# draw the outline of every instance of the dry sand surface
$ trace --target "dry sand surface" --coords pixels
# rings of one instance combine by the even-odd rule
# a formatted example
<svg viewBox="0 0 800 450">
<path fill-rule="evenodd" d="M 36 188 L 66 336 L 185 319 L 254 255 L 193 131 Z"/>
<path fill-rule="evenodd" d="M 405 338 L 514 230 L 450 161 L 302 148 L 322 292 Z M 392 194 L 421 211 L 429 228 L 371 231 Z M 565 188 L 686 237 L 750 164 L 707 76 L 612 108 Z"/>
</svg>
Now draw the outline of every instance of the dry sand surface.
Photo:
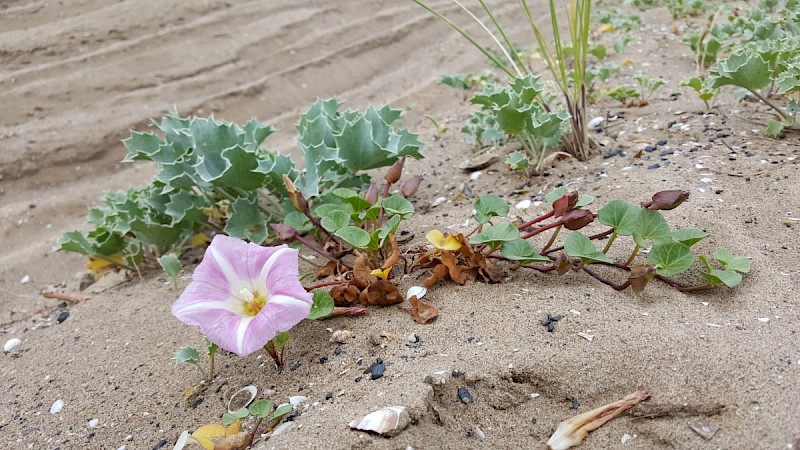
<svg viewBox="0 0 800 450">
<path fill-rule="evenodd" d="M 625 414 L 590 434 L 583 448 L 800 449 L 800 325 L 797 303 L 800 215 L 796 133 L 779 142 L 763 137 L 764 108 L 756 103 L 734 104 L 726 94 L 711 114 L 678 82 L 695 70 L 690 50 L 671 29 L 672 21 L 664 10 L 651 11 L 625 54 L 634 61 L 620 75 L 623 82 L 639 71 L 671 80 L 647 107 L 624 109 L 609 99 L 594 106 L 591 116 L 624 111 L 624 120 L 597 139 L 627 156 L 561 162 L 545 176 L 527 178 L 496 163 L 474 181 L 456 167 L 474 151 L 457 132 L 470 111 L 459 94 L 434 82 L 446 72 L 481 69 L 481 57 L 411 1 L 127 1 L 5 1 L 0 6 L 0 299 L 0 342 L 19 337 L 22 345 L 0 356 L 0 447 L 13 449 L 170 449 L 181 432 L 220 420 L 226 392 L 252 383 L 278 403 L 297 395 L 305 396 L 286 431 L 257 443 L 254 448 L 541 448 L 560 421 L 643 389 L 652 391 L 651 405 L 725 405 L 720 415 L 641 419 Z M 40 297 L 42 288 L 63 283 L 76 290 L 84 259 L 74 255 L 49 253 L 63 230 L 85 229 L 84 216 L 102 192 L 146 184 L 155 170 L 147 164 L 118 164 L 125 152 L 119 140 L 174 107 L 182 112 L 242 122 L 254 116 L 281 129 L 266 142 L 271 148 L 291 152 L 296 118 L 315 98 L 335 96 L 354 109 L 382 102 L 409 109 L 403 123 L 426 141 L 425 160 L 408 164 L 407 173 L 424 173 L 427 179 L 414 202 L 421 212 L 405 225 L 418 244 L 430 228 L 468 231 L 472 199 L 456 196 L 462 184 L 478 195 L 497 193 L 514 205 L 564 184 L 596 196 L 596 208 L 615 198 L 638 203 L 662 188 L 691 190 L 691 200 L 667 216 L 672 225 L 704 228 L 711 236 L 699 245 L 708 253 L 722 245 L 750 258 L 754 269 L 737 289 L 687 295 L 655 282 L 643 294 L 619 293 L 579 273 L 560 277 L 510 269 L 503 284 L 436 285 L 425 297 L 441 314 L 432 324 L 420 325 L 395 307 L 370 309 L 366 317 L 300 323 L 287 352 L 287 370 L 277 373 L 267 355 L 243 359 L 227 354 L 218 356 L 218 374 L 199 404 L 189 407 L 181 401 L 184 390 L 198 381 L 197 371 L 170 361 L 178 347 L 202 345 L 202 335 L 172 318 L 169 307 L 180 292 L 156 272 L 133 282 L 112 276 L 89 288 L 93 298 L 73 306 Z M 348 429 L 347 422 L 372 410 L 389 405 L 407 405 L 412 424 L 394 438 L 385 438 Z M 372 381 L 361 372 L 378 357 L 387 363 L 386 376 Z M 692 420 L 720 429 L 708 442 L 688 427 Z M 330 329 L 350 329 L 354 336 L 343 344 L 330 343 Z M 441 138 L 423 115 L 432 114 L 451 129 Z M 642 145 L 668 142 L 639 159 L 629 159 Z M 564 316 L 551 333 L 539 323 L 549 314 Z M 526 219 L 545 211 L 540 205 L 510 213 Z M 475 398 L 471 405 L 460 402 L 456 392 L 463 387 Z M 402 289 L 421 282 L 423 272 L 402 280 Z M 180 287 L 188 285 L 192 264 L 181 272 Z M 58 415 L 48 412 L 58 398 L 65 402 Z M 511 1 L 500 15 L 508 20 L 515 5 Z M 440 195 L 452 201 L 428 209 Z M 447 1 L 433 2 L 452 11 Z"/>
</svg>

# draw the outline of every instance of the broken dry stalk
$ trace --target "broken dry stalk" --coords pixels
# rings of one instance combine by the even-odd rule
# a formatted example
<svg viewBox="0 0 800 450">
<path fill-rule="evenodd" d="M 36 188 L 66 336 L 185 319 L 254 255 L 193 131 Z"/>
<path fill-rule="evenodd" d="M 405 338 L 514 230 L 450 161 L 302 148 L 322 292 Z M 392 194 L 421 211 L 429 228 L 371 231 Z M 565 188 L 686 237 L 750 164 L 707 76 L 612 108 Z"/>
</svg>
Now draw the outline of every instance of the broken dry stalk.
<svg viewBox="0 0 800 450">
<path fill-rule="evenodd" d="M 650 391 L 638 391 L 627 396 L 623 399 L 575 416 L 560 423 L 554 434 L 550 438 L 547 443 L 547 447 L 552 450 L 564 450 L 579 445 L 588 434 L 631 407 L 635 406 L 637 403 L 650 397 L 651 395 Z"/>
</svg>

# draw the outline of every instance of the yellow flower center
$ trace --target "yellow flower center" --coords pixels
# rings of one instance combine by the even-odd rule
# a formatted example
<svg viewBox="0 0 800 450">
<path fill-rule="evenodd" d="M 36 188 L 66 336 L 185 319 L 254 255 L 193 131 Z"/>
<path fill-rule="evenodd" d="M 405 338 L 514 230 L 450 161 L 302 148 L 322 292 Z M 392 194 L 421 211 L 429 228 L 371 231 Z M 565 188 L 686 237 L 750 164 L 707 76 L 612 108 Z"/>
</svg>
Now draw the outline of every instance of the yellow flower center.
<svg viewBox="0 0 800 450">
<path fill-rule="evenodd" d="M 241 288 L 240 294 L 243 306 L 243 314 L 252 317 L 257 315 L 267 302 L 265 296 L 259 292 L 252 292 L 246 288 Z"/>
</svg>

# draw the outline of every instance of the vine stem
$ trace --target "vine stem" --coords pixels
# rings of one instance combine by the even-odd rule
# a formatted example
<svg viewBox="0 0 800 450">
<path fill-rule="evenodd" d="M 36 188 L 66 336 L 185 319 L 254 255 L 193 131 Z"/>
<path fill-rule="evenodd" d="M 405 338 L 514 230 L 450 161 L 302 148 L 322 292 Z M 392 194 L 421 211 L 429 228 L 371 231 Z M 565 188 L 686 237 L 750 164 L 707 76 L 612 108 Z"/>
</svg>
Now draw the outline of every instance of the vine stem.
<svg viewBox="0 0 800 450">
<path fill-rule="evenodd" d="M 562 225 L 562 221 L 557 221 L 546 225 L 531 232 L 523 236 L 522 239 L 527 239 L 548 230 L 552 228 L 558 227 Z"/>
<path fill-rule="evenodd" d="M 636 244 L 634 249 L 625 264 L 626 267 L 630 265 L 633 261 L 639 252 L 641 248 L 638 244 Z"/>
<path fill-rule="evenodd" d="M 605 255 L 608 252 L 613 243 L 616 239 L 618 235 L 617 235 L 616 231 L 613 231 L 609 240 L 602 251 Z"/>
<path fill-rule="evenodd" d="M 543 252 L 550 248 L 552 246 L 556 239 L 562 228 L 560 224 L 554 231 L 551 237 L 546 244 L 542 249 Z"/>
<path fill-rule="evenodd" d="M 295 235 L 293 239 L 299 242 L 305 246 L 309 249 L 323 257 L 329 260 L 343 265 L 349 269 L 352 269 L 352 267 L 343 261 L 340 260 L 319 248 L 317 245 L 305 238 L 299 235 Z"/>
<path fill-rule="evenodd" d="M 317 289 L 330 286 L 334 286 L 338 285 L 345 284 L 349 281 L 346 280 L 332 280 L 334 281 L 330 281 L 324 282 L 303 288 L 308 292 L 309 292 L 315 289 Z"/>
<path fill-rule="evenodd" d="M 531 226 L 537 223 L 547 219 L 553 216 L 554 212 L 552 209 L 551 211 L 543 215 L 533 219 L 518 226 L 518 230 L 522 230 Z"/>
</svg>

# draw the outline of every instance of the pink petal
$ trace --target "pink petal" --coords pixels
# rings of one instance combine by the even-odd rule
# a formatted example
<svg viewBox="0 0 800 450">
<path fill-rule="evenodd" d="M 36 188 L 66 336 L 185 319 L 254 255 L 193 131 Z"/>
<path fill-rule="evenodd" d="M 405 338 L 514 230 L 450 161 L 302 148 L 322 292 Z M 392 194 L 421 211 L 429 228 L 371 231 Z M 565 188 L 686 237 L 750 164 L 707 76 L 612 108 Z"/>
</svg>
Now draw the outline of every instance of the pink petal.
<svg viewBox="0 0 800 450">
<path fill-rule="evenodd" d="M 266 273 L 266 283 L 268 292 L 272 295 L 284 295 L 305 301 L 311 305 L 312 299 L 312 295 L 306 291 L 299 280 L 298 255 L 297 249 L 285 248 L 275 253 L 268 263 L 270 266 Z"/>
</svg>

